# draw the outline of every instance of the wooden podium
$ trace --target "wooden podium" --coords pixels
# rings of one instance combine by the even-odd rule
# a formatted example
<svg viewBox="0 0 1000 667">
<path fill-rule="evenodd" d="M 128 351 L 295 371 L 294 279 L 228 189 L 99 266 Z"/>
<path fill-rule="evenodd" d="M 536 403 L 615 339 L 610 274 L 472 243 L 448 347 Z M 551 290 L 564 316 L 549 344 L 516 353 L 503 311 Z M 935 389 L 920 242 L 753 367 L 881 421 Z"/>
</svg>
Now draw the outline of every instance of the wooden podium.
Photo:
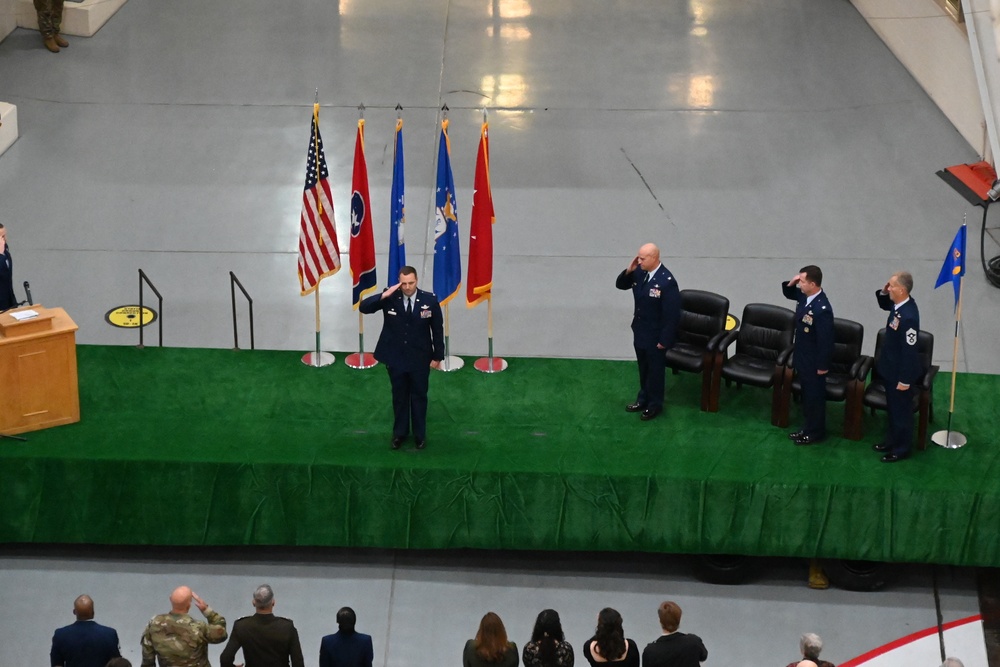
<svg viewBox="0 0 1000 667">
<path fill-rule="evenodd" d="M 78 327 L 62 308 L 48 308 L 37 305 L 15 309 L 0 315 L 0 433 L 11 435 L 77 422 L 80 417 L 75 334 Z M 19 321 L 11 314 L 31 310 L 38 313 L 37 317 Z"/>
</svg>

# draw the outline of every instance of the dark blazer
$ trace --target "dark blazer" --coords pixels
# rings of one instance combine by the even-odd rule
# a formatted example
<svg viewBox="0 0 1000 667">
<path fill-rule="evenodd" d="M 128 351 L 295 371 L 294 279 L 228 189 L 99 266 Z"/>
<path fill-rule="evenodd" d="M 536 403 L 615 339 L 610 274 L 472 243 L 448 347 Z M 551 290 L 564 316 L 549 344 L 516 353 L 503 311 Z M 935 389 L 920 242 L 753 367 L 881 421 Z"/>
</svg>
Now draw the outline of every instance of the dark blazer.
<svg viewBox="0 0 1000 667">
<path fill-rule="evenodd" d="M 0 254 L 0 311 L 6 310 L 12 308 L 18 304 L 14 294 L 13 287 L 13 269 L 12 258 L 9 248 L 9 244 L 5 248 L 4 253 Z"/>
<path fill-rule="evenodd" d="M 919 311 L 916 302 L 911 296 L 909 300 L 897 309 L 888 295 L 878 290 L 876 295 L 880 308 L 889 311 L 881 353 L 876 369 L 885 383 L 887 389 L 893 389 L 897 383 L 911 385 L 919 379 L 922 370 L 918 353 L 917 339 L 920 328 Z"/>
<path fill-rule="evenodd" d="M 832 307 L 827 299 L 825 291 L 820 291 L 809 305 L 805 305 L 807 298 L 797 286 L 790 286 L 783 281 L 782 288 L 785 298 L 797 301 L 793 360 L 794 366 L 800 373 L 814 373 L 818 370 L 829 370 L 830 361 L 834 347 L 834 316 Z"/>
<path fill-rule="evenodd" d="M 342 631 L 322 637 L 319 658 L 319 667 L 372 667 L 373 655 L 373 648 L 371 636 L 356 632 L 346 633 Z"/>
<path fill-rule="evenodd" d="M 662 636 L 647 646 L 642 653 L 642 667 L 698 667 L 699 663 L 707 659 L 707 651 L 701 639 L 697 635 L 675 632 L 671 634 Z"/>
<path fill-rule="evenodd" d="M 104 667 L 109 660 L 120 655 L 118 633 L 112 628 L 101 625 L 91 620 L 79 621 L 56 630 L 53 637 L 50 657 L 52 666 L 79 667 Z"/>
<path fill-rule="evenodd" d="M 388 367 L 406 371 L 429 368 L 431 360 L 444 360 L 443 316 L 439 302 L 433 293 L 417 289 L 414 297 L 415 301 L 410 315 L 406 314 L 402 290 L 398 289 L 390 296 L 382 300 L 382 294 L 375 294 L 363 300 L 358 307 L 362 313 L 371 314 L 381 310 L 384 317 L 383 327 L 374 352 L 374 357 Z"/>
<path fill-rule="evenodd" d="M 634 345 L 638 348 L 654 348 L 659 344 L 668 350 L 674 345 L 676 338 L 676 330 L 680 319 L 681 303 L 678 284 L 669 270 L 661 264 L 646 283 L 647 272 L 637 269 L 630 273 L 623 269 L 616 281 L 616 287 L 621 290 L 632 289 L 635 303 L 634 314 L 631 326 L 634 334 Z"/>
<path fill-rule="evenodd" d="M 220 664 L 224 667 L 233 667 L 237 651 L 242 648 L 246 667 L 290 667 L 304 667 L 304 661 L 296 628 L 291 620 L 271 614 L 258 614 L 238 619 L 234 624 L 229 636 L 229 640 L 221 655 Z"/>
</svg>

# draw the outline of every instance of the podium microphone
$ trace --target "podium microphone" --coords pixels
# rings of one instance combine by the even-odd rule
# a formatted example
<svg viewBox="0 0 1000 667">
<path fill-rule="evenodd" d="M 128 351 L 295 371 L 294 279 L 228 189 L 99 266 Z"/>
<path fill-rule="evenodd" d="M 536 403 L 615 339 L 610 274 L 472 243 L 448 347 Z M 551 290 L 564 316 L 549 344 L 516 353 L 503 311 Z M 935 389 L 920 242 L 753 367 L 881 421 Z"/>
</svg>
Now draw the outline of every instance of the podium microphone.
<svg viewBox="0 0 1000 667">
<path fill-rule="evenodd" d="M 29 306 L 33 306 L 33 301 L 30 289 L 29 281 L 24 281 L 23 286 L 26 294 L 27 300 Z"/>
</svg>

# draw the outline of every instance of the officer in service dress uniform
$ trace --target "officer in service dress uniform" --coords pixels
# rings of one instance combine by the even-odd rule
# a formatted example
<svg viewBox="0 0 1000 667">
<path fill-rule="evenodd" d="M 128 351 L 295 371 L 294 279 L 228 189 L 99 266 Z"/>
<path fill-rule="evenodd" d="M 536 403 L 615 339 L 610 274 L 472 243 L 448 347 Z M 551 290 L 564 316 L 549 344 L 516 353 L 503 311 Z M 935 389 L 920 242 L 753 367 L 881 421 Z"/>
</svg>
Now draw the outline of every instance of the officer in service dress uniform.
<svg viewBox="0 0 1000 667">
<path fill-rule="evenodd" d="M 669 270 L 660 263 L 660 252 L 656 245 L 649 243 L 642 246 L 627 268 L 617 277 L 616 287 L 621 290 L 632 290 L 635 304 L 632 324 L 633 340 L 638 366 L 640 387 L 635 401 L 626 406 L 627 412 L 641 412 L 641 420 L 646 421 L 656 418 L 663 411 L 666 358 L 665 354 L 675 343 L 676 331 L 680 318 L 681 304 L 678 284 Z"/>
<path fill-rule="evenodd" d="M 832 308 L 822 287 L 822 271 L 818 266 L 810 265 L 801 269 L 790 281 L 781 285 L 785 297 L 798 302 L 795 313 L 796 327 L 794 345 L 793 364 L 800 382 L 802 408 L 804 423 L 802 428 L 788 435 L 797 445 L 808 445 L 820 442 L 826 438 L 826 379 L 834 346 L 834 316 Z"/>
<path fill-rule="evenodd" d="M 885 384 L 888 424 L 885 440 L 872 446 L 874 450 L 883 454 L 881 462 L 892 463 L 907 458 L 911 453 L 913 433 L 913 407 L 912 386 L 921 376 L 921 365 L 918 353 L 918 334 L 920 329 L 919 312 L 916 302 L 910 295 L 913 285 L 912 275 L 907 272 L 899 272 L 892 276 L 882 289 L 875 292 L 879 307 L 889 312 L 880 356 L 875 369 Z"/>
</svg>

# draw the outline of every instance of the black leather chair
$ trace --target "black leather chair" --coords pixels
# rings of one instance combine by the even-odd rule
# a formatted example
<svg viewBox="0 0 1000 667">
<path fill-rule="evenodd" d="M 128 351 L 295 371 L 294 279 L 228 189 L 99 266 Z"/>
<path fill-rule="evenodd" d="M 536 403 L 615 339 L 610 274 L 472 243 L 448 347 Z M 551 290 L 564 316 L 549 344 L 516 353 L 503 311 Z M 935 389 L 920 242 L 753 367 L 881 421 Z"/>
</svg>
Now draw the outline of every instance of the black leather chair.
<svg viewBox="0 0 1000 667">
<path fill-rule="evenodd" d="M 681 371 L 702 374 L 701 411 L 718 411 L 717 401 L 712 407 L 711 400 L 712 379 L 722 364 L 722 352 L 718 345 L 726 334 L 725 329 L 729 308 L 729 299 L 720 295 L 702 290 L 687 289 L 680 291 L 681 313 L 675 345 L 666 352 L 666 365 L 676 374 Z"/>
<path fill-rule="evenodd" d="M 834 318 L 834 348 L 826 381 L 826 397 L 828 401 L 845 402 L 844 437 L 854 440 L 861 439 L 860 425 L 862 413 L 861 402 L 865 387 L 861 371 L 866 362 L 870 362 L 870 358 L 862 354 L 864 335 L 864 327 L 860 323 L 842 318 Z M 782 385 L 781 409 L 784 422 L 788 422 L 789 403 L 792 395 L 798 396 L 801 392 L 801 383 L 792 368 L 793 359 L 790 357 Z"/>
<path fill-rule="evenodd" d="M 928 420 L 933 420 L 933 381 L 940 367 L 932 364 L 934 340 L 933 334 L 919 330 L 917 344 L 922 372 L 913 387 L 913 410 L 918 413 L 918 428 L 916 446 L 921 450 L 926 449 Z M 884 328 L 878 332 L 874 358 L 870 358 L 863 366 L 859 377 L 863 380 L 871 369 L 871 379 L 863 394 L 863 405 L 869 408 L 872 414 L 877 410 L 886 410 L 886 392 L 884 384 L 875 369 L 880 356 L 885 334 Z M 859 418 L 858 437 L 861 438 L 861 423 Z"/>
<path fill-rule="evenodd" d="M 779 409 L 784 371 L 791 353 L 795 326 L 794 312 L 786 308 L 769 304 L 754 303 L 747 305 L 744 309 L 740 328 L 727 333 L 720 343 L 720 350 L 725 356 L 731 343 L 736 342 L 736 351 L 733 356 L 724 359 L 719 373 L 713 381 L 712 399 L 717 405 L 720 388 L 720 381 L 723 377 L 728 382 L 736 382 L 738 389 L 744 384 L 772 389 L 771 423 L 780 426 L 787 426 L 787 416 L 783 421 Z"/>
</svg>

